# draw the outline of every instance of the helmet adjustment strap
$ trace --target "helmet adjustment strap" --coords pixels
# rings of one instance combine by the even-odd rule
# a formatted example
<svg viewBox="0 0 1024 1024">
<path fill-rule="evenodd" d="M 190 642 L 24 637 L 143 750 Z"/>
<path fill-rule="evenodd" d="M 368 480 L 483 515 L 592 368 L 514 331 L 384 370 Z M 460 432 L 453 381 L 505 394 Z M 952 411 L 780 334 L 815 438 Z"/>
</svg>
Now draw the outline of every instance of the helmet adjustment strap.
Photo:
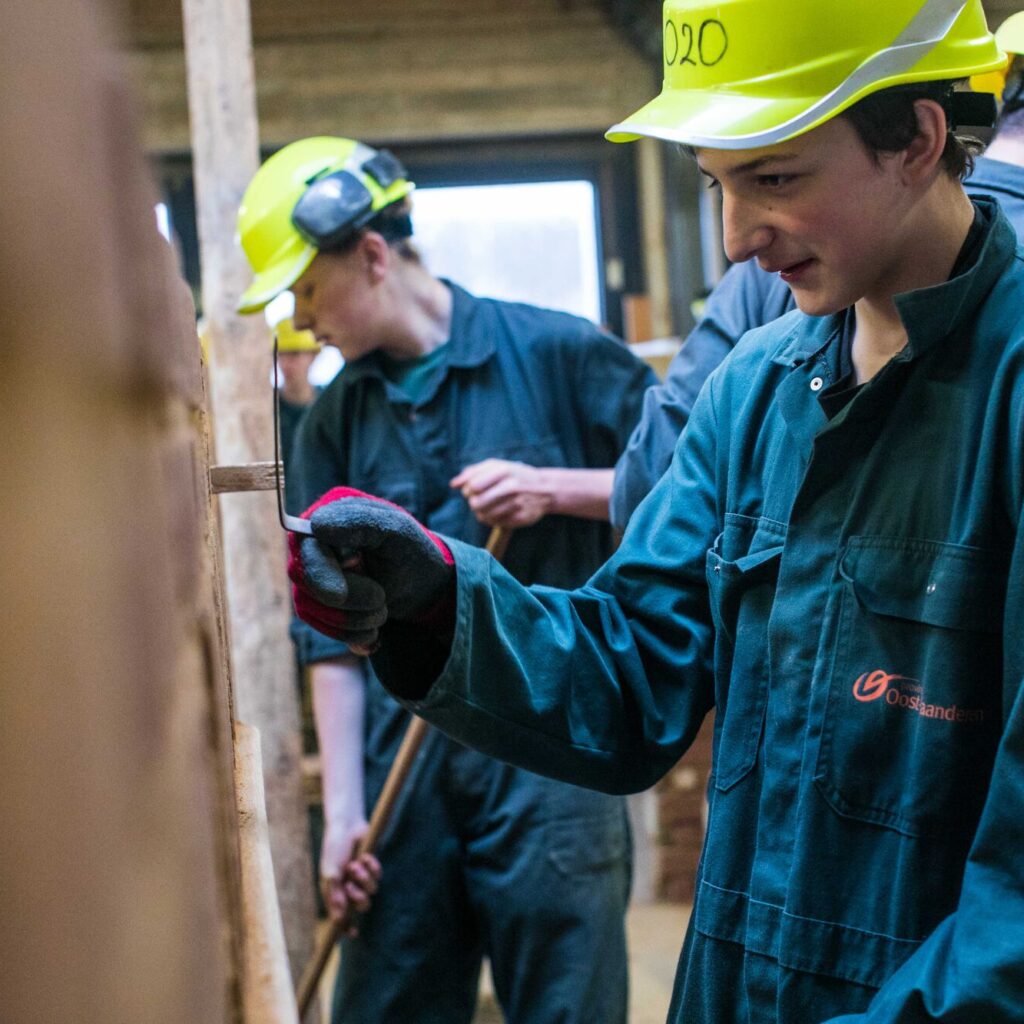
<svg viewBox="0 0 1024 1024">
<path fill-rule="evenodd" d="M 995 124 L 998 108 L 995 96 L 990 93 L 959 91 L 951 91 L 945 105 L 950 133 L 966 127 L 975 128 L 990 128 Z"/>
</svg>

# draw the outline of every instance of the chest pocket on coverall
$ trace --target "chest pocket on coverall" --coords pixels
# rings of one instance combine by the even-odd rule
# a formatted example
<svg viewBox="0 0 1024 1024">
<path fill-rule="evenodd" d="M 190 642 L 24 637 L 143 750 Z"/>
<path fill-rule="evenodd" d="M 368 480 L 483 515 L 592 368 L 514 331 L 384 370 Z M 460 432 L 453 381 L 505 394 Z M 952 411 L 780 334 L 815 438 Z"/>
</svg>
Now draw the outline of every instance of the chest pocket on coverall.
<svg viewBox="0 0 1024 1024">
<path fill-rule="evenodd" d="M 815 781 L 826 801 L 842 815 L 888 827 L 906 835 L 973 834 L 983 804 L 1000 731 L 1002 675 L 1002 637 L 1006 573 L 992 553 L 948 543 L 853 537 L 840 558 L 839 573 L 844 581 Z"/>
<path fill-rule="evenodd" d="M 783 548 L 781 528 L 775 523 L 766 528 L 756 520 L 727 514 L 725 528 L 706 555 L 706 571 L 715 636 L 716 696 L 714 783 L 719 790 L 727 790 L 744 778 L 756 763 L 766 708 L 769 675 L 768 654 L 768 626 Z"/>
</svg>

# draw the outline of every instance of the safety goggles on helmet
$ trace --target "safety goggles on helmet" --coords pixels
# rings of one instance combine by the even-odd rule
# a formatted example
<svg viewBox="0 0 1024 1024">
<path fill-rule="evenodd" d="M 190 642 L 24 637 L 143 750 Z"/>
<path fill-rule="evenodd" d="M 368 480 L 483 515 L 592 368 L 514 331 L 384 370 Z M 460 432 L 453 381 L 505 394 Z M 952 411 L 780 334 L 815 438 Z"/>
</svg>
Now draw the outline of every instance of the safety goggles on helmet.
<svg viewBox="0 0 1024 1024">
<path fill-rule="evenodd" d="M 257 312 L 275 297 L 292 286 L 321 250 L 339 246 L 383 210 L 407 196 L 414 188 L 399 160 L 385 150 L 378 151 L 354 140 L 334 137 L 314 137 L 285 146 L 262 165 L 247 189 L 238 213 L 239 238 L 255 277 L 238 304 L 239 313 Z M 404 234 L 412 232 L 406 221 Z"/>
<path fill-rule="evenodd" d="M 383 190 L 405 177 L 405 170 L 399 161 L 389 151 L 381 150 L 361 164 L 362 177 L 348 169 L 326 172 L 313 180 L 293 208 L 291 219 L 296 231 L 308 242 L 319 250 L 328 250 L 339 246 L 369 222 L 380 210 L 375 204 L 374 195 L 364 182 L 367 175 Z"/>
<path fill-rule="evenodd" d="M 980 0 L 723 0 L 666 0 L 664 7 L 664 83 L 660 95 L 606 134 L 611 141 L 629 142 L 643 135 L 705 148 L 744 149 L 773 145 L 811 130 L 844 111 L 866 95 L 895 85 L 957 79 L 1001 68 L 1006 62 L 987 26 Z"/>
</svg>

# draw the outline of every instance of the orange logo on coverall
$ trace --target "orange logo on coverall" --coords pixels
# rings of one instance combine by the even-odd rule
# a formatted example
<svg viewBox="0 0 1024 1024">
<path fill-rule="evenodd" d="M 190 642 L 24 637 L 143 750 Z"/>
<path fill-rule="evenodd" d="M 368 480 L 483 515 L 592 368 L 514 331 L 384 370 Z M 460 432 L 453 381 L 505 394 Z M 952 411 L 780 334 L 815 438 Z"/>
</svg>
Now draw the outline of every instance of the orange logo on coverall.
<svg viewBox="0 0 1024 1024">
<path fill-rule="evenodd" d="M 878 669 L 861 674 L 855 682 L 852 691 L 855 699 L 863 704 L 883 698 L 886 705 L 901 710 L 916 713 L 922 717 L 960 723 L 985 721 L 985 710 L 981 708 L 963 708 L 955 704 L 947 705 L 928 703 L 925 699 L 920 681 L 914 678 Z"/>
</svg>

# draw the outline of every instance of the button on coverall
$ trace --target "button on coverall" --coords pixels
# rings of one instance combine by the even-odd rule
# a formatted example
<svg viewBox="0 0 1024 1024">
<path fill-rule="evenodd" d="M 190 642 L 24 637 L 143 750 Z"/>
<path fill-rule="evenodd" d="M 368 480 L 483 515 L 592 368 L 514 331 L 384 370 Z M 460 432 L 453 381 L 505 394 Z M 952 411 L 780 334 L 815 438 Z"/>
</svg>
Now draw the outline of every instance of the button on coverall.
<svg viewBox="0 0 1024 1024">
<path fill-rule="evenodd" d="M 975 199 L 987 224 L 978 261 L 951 281 L 895 299 L 910 341 L 832 420 L 825 417 L 817 393 L 835 378 L 842 315 L 810 319 L 797 311 L 749 334 L 712 375 L 698 399 L 669 471 L 634 515 L 618 553 L 584 586 L 571 592 L 521 586 L 484 554 L 455 542 L 457 609 L 454 643 L 431 659 L 386 645 L 374 659 L 382 680 L 420 713 L 463 742 L 555 777 L 611 792 L 642 790 L 674 766 L 711 706 L 716 708 L 709 825 L 670 1014 L 676 1024 L 907 1024 L 935 1020 L 959 1024 L 1005 1024 L 1024 1020 L 1024 258 L 1011 227 L 992 201 Z"/>
</svg>

